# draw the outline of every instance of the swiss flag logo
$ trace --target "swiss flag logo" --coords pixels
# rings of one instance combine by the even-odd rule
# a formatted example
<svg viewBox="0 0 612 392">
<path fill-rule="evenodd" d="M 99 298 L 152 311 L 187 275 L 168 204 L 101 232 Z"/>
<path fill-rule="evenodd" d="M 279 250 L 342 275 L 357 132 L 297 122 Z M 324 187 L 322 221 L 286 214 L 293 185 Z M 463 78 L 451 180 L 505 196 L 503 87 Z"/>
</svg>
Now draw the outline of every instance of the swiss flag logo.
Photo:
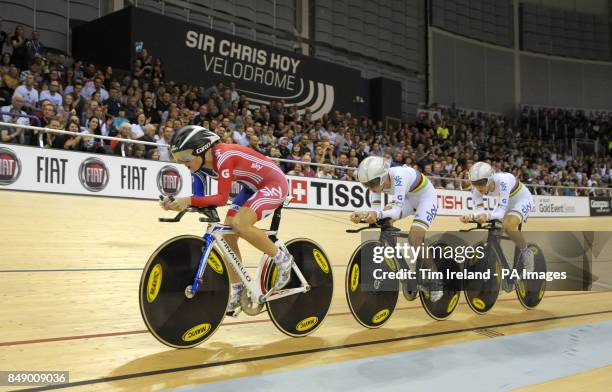
<svg viewBox="0 0 612 392">
<path fill-rule="evenodd" d="M 307 204 L 308 202 L 307 190 L 308 182 L 306 181 L 295 180 L 291 180 L 291 194 L 293 198 L 291 203 L 303 204 Z"/>
</svg>

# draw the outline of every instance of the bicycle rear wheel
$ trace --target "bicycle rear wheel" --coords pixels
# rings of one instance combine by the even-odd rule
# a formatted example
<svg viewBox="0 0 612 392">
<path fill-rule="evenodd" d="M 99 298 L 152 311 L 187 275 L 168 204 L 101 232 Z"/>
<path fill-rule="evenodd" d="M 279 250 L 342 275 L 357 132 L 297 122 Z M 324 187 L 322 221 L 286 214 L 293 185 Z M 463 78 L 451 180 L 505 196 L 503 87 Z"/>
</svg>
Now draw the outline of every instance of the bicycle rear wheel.
<svg viewBox="0 0 612 392">
<path fill-rule="evenodd" d="M 521 279 L 523 278 L 517 280 L 515 287 L 518 299 L 522 306 L 528 309 L 532 309 L 538 306 L 544 296 L 546 288 L 546 279 L 535 278 L 531 279 Z M 541 250 L 536 244 L 529 244 L 528 246 L 534 254 L 534 272 L 544 276 L 547 271 L 545 259 Z M 523 264 L 522 260 L 519 260 L 517 270 L 522 271 L 523 269 Z"/>
<path fill-rule="evenodd" d="M 285 297 L 267 302 L 266 304 L 271 320 L 279 330 L 289 336 L 296 337 L 306 336 L 317 330 L 323 322 L 328 313 L 333 295 L 333 283 L 332 266 L 329 259 L 320 246 L 313 241 L 308 239 L 301 238 L 291 240 L 285 243 L 288 250 L 293 257 L 296 265 L 310 286 L 310 291 Z M 266 289 L 270 290 L 276 280 L 277 268 L 272 261 L 269 267 L 265 273 L 264 279 Z M 284 289 L 301 287 L 301 283 L 296 273 L 292 271 L 290 280 Z"/>
<path fill-rule="evenodd" d="M 422 305 L 429 316 L 436 320 L 443 320 L 449 317 L 453 313 L 457 306 L 462 285 L 460 280 L 456 279 L 448 279 L 449 276 L 460 271 L 460 267 L 452 257 L 446 257 L 445 252 L 441 252 L 433 258 L 438 272 L 442 273 L 444 283 L 443 292 L 443 296 L 437 301 L 433 302 L 430 298 L 429 290 L 420 290 L 419 295 Z M 442 236 L 440 240 L 429 246 L 432 248 L 438 248 L 443 250 L 450 247 L 449 243 L 454 243 L 455 239 L 448 236 Z M 417 262 L 417 271 L 419 271 L 419 280 L 421 277 L 421 268 L 424 260 L 420 259 Z M 423 285 L 427 288 L 427 283 Z"/>
</svg>

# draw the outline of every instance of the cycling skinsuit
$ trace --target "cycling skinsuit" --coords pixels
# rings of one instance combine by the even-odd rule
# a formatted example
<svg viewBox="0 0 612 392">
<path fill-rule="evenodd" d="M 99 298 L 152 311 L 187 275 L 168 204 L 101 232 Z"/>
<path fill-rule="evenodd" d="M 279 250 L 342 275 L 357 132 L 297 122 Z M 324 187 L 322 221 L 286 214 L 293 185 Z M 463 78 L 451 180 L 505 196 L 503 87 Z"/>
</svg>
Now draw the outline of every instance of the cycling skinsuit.
<svg viewBox="0 0 612 392">
<path fill-rule="evenodd" d="M 392 201 L 381 211 L 381 193 L 370 192 L 370 202 L 373 208 L 378 214 L 380 218 L 386 218 L 399 219 L 414 214 L 413 226 L 418 226 L 427 230 L 431 224 L 437 213 L 437 192 L 427 177 L 418 171 L 408 166 L 397 166 L 389 169 L 389 176 L 391 180 L 391 185 L 390 189 L 384 189 L 383 192 L 388 193 L 392 196 Z"/>
<path fill-rule="evenodd" d="M 242 185 L 242 189 L 234 199 L 227 216 L 234 216 L 242 206 L 252 209 L 256 213 L 258 221 L 271 214 L 279 206 L 283 203 L 288 193 L 287 179 L 281 169 L 272 161 L 263 155 L 247 147 L 234 144 L 217 143 L 212 149 L 213 161 L 213 170 L 217 177 L 218 185 L 218 194 L 209 196 L 200 196 L 194 195 L 191 200 L 192 206 L 200 207 L 207 206 L 225 206 L 229 198 L 232 183 L 236 182 Z"/>
<path fill-rule="evenodd" d="M 530 211 L 535 202 L 530 192 L 515 176 L 510 173 L 501 172 L 493 175 L 492 180 L 495 185 L 494 190 L 488 193 L 487 196 L 500 196 L 497 205 L 493 212 L 489 213 L 489 220 L 500 220 L 504 218 L 506 214 L 513 214 L 519 217 L 523 222 L 527 220 Z M 472 192 L 475 208 L 475 214 L 485 213 L 483 195 L 473 186 Z"/>
</svg>

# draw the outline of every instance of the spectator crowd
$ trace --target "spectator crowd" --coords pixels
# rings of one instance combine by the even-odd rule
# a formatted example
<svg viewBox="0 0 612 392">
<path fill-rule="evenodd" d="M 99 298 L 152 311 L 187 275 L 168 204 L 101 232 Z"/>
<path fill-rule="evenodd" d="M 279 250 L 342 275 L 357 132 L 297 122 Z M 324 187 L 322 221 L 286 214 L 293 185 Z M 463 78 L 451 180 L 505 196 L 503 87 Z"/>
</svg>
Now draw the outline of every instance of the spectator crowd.
<svg viewBox="0 0 612 392">
<path fill-rule="evenodd" d="M 0 99 L 4 100 L 2 120 L 18 125 L 29 124 L 75 132 L 76 136 L 42 133 L 44 147 L 167 161 L 171 160 L 167 146 L 175 131 L 188 124 L 201 125 L 216 132 L 224 142 L 245 145 L 270 157 L 299 162 L 278 162 L 289 175 L 348 180 L 355 180 L 357 164 L 370 154 L 390 158 L 393 165 L 411 165 L 429 175 L 437 188 L 463 189 L 469 168 L 476 160 L 489 160 L 496 169 L 511 172 L 539 194 L 558 195 L 596 194 L 602 190 L 576 190 L 569 187 L 610 187 L 612 180 L 611 140 L 608 113 L 571 112 L 555 109 L 525 108 L 515 125 L 501 115 L 435 107 L 420 111 L 416 121 L 393 128 L 365 117 L 333 111 L 319 119 L 313 119 L 308 109 L 301 110 L 280 100 L 264 105 L 252 105 L 246 95 L 241 94 L 233 82 L 220 82 L 213 86 L 194 86 L 167 79 L 164 73 L 162 59 L 156 58 L 143 47 L 129 72 L 118 72 L 109 66 L 102 66 L 47 53 L 37 31 L 33 31 L 27 39 L 23 27 L 17 26 L 12 34 L 2 33 L 0 51 Z M 554 142 L 559 129 L 572 129 L 572 137 L 595 138 L 605 146 L 599 155 L 589 154 L 573 157 L 569 146 Z M 16 127 L 0 127 L 0 142 L 39 146 L 39 132 Z M 126 141 L 103 141 L 91 135 L 115 136 Z M 317 166 L 308 163 L 331 164 L 343 167 Z M 127 140 L 147 141 L 147 145 L 131 143 Z"/>
</svg>

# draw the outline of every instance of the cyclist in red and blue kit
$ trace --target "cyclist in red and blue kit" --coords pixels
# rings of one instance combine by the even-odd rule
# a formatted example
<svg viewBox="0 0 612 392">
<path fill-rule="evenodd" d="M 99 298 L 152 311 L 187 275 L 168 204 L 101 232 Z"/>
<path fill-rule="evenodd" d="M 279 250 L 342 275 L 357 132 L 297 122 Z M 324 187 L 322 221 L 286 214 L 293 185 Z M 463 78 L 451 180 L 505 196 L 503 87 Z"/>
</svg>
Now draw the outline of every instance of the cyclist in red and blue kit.
<svg viewBox="0 0 612 392">
<path fill-rule="evenodd" d="M 187 126 L 180 129 L 173 138 L 171 144 L 171 153 L 176 162 L 183 164 L 201 179 L 203 174 L 208 175 L 213 172 L 218 182 L 218 194 L 204 197 L 197 193 L 190 197 L 177 198 L 172 201 L 166 197 L 161 204 L 163 209 L 180 211 L 190 207 L 225 206 L 229 198 L 232 183 L 236 182 L 242 185 L 242 189 L 233 200 L 224 223 L 231 226 L 235 234 L 225 235 L 225 239 L 239 258 L 238 238 L 243 238 L 258 249 L 274 259 L 278 269 L 278 275 L 273 289 L 278 290 L 284 287 L 289 281 L 293 259 L 282 242 L 273 243 L 263 231 L 255 227 L 255 223 L 273 213 L 275 209 L 283 203 L 288 193 L 287 179 L 281 169 L 272 161 L 263 155 L 249 148 L 240 145 L 220 143 L 219 136 L 205 128 L 197 126 Z M 237 315 L 242 284 L 234 271 L 229 269 L 230 280 L 232 284 L 232 291 L 228 309 L 229 314 Z"/>
</svg>

